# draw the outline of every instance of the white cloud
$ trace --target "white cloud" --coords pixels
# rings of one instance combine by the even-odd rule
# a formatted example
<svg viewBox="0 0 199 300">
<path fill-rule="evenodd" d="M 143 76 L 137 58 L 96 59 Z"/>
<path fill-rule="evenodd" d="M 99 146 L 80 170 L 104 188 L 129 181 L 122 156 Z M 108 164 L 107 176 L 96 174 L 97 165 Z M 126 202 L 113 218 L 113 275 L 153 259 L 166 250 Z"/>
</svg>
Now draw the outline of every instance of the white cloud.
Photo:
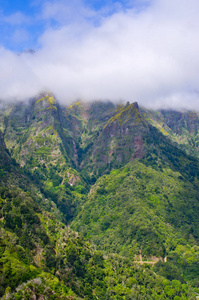
<svg viewBox="0 0 199 300">
<path fill-rule="evenodd" d="M 138 101 L 141 105 L 159 107 L 183 107 L 199 109 L 199 99 L 198 95 L 199 85 L 199 38 L 198 34 L 199 20 L 197 13 L 199 9 L 199 2 L 195 0 L 176 0 L 170 1 L 154 0 L 138 12 L 136 8 L 129 9 L 125 11 L 118 11 L 112 15 L 100 17 L 100 25 L 95 26 L 93 20 L 95 13 L 81 5 L 81 19 L 74 14 L 74 22 L 70 16 L 74 9 L 65 5 L 63 1 L 45 4 L 42 18 L 54 18 L 60 25 L 59 29 L 55 30 L 49 28 L 40 38 L 41 49 L 33 55 L 26 53 L 20 56 L 15 55 L 7 50 L 1 48 L 0 55 L 1 80 L 0 93 L 2 98 L 14 97 L 19 99 L 31 97 L 38 92 L 45 89 L 50 90 L 63 102 L 71 102 L 78 98 L 89 100 L 101 99 Z M 67 22 L 63 21 L 66 15 Z"/>
<path fill-rule="evenodd" d="M 31 63 L 29 66 L 29 62 L 24 59 L 25 57 L 14 54 L 10 51 L 3 49 L 5 48 L 0 48 L 0 80 L 1 84 L 0 89 L 0 99 L 4 99 L 8 101 L 11 100 L 17 100 L 26 99 L 32 96 L 36 95 L 41 88 L 41 84 L 36 73 L 35 75 L 31 65 Z"/>
</svg>

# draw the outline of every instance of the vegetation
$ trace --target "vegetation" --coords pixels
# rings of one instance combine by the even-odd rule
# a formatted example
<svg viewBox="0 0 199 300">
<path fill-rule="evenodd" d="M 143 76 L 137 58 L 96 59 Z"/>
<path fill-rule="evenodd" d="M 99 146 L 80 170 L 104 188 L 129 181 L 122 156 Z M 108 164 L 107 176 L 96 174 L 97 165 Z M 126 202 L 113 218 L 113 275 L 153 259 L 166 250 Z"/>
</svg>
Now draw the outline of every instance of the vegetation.
<svg viewBox="0 0 199 300">
<path fill-rule="evenodd" d="M 136 103 L 116 106 L 109 102 L 96 102 L 89 104 L 78 102 L 66 107 L 61 107 L 49 92 L 28 104 L 4 106 L 0 113 L 0 128 L 4 131 L 0 136 L 0 295 L 3 299 L 145 299 L 194 299 L 199 291 L 198 269 L 199 255 L 199 226 L 198 222 L 199 206 L 198 196 L 199 164 L 197 157 L 197 113 L 189 113 L 157 112 L 140 109 Z M 193 152 L 189 151 L 189 146 L 185 147 L 186 141 L 192 139 Z M 187 154 L 194 154 L 195 158 Z"/>
<path fill-rule="evenodd" d="M 165 110 L 155 111 L 151 110 L 141 109 L 141 113 L 144 118 L 164 134 L 168 136 L 175 144 L 188 154 L 198 158 L 199 156 L 199 147 L 198 149 L 199 141 L 199 117 L 198 112 L 188 111 L 181 111 Z"/>
<path fill-rule="evenodd" d="M 42 211 L 29 197 L 20 191 L 12 191 L 2 187 L 1 190 L 1 211 L 3 211 L 3 221 L 1 217 L 1 234 L 0 245 L 1 257 L 0 261 L 1 275 L 0 279 L 1 283 L 1 288 L 0 292 L 1 296 L 6 295 L 6 299 L 29 299 L 35 295 L 37 297 L 42 295 L 51 299 L 77 299 L 81 298 L 88 299 L 168 299 L 168 296 L 177 297 L 182 297 L 182 299 L 194 299 L 194 293 L 190 290 L 186 284 L 182 284 L 177 280 L 166 280 L 162 277 L 154 274 L 153 270 L 134 264 L 131 260 L 115 255 L 110 255 L 105 259 L 102 254 L 77 234 L 58 221 L 51 215 Z M 14 217 L 14 222 L 11 222 L 11 217 Z"/>
</svg>

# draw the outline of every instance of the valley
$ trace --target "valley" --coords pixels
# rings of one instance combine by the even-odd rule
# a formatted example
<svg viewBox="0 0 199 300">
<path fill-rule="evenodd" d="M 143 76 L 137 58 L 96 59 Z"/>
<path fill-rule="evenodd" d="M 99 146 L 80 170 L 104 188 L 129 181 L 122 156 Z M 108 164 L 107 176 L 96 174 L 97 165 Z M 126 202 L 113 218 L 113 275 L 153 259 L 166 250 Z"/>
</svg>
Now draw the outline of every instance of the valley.
<svg viewBox="0 0 199 300">
<path fill-rule="evenodd" d="M 67 106 L 61 105 L 50 92 L 41 95 L 24 103 L 10 104 L 1 103 L 0 114 L 0 281 L 0 296 L 4 299 L 165 299 L 195 299 L 199 289 L 199 138 L 199 113 L 190 111 L 152 110 L 140 107 L 137 102 L 124 104 L 98 101 L 87 103 L 79 101 Z"/>
</svg>

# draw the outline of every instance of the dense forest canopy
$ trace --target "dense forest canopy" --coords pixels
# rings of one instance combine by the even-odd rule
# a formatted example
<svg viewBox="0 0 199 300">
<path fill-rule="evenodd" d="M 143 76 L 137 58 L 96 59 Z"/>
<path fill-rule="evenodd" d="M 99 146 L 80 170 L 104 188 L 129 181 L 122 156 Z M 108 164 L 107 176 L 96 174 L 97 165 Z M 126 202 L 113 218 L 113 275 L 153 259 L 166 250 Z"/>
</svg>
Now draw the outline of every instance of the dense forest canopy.
<svg viewBox="0 0 199 300">
<path fill-rule="evenodd" d="M 7 105 L 2 103 L 0 111 L 0 273 L 0 296 L 4 299 L 179 299 L 195 299 L 199 289 L 199 225 L 198 221 L 199 209 L 199 147 L 199 114 L 195 112 L 181 112 L 165 110 L 149 110 L 139 107 L 137 103 L 117 104 L 97 101 L 92 103 L 77 102 L 69 106 L 61 106 L 50 92 L 27 103 L 11 104 Z"/>
</svg>

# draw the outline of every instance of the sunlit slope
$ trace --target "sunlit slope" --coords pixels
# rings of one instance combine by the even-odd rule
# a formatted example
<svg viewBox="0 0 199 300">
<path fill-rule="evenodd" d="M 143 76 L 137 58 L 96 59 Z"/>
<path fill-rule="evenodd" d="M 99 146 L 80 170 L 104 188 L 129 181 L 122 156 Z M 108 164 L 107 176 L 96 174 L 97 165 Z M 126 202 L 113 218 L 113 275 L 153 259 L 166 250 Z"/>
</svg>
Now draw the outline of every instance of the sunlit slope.
<svg viewBox="0 0 199 300">
<path fill-rule="evenodd" d="M 0 142 L 0 168 L 1 174 L 0 183 L 0 295 L 5 299 L 30 299 L 34 298 L 59 299 L 94 299 L 116 299 L 120 298 L 130 299 L 134 298 L 145 299 L 168 299 L 169 294 L 187 299 L 194 299 L 194 293 L 186 284 L 176 280 L 170 281 L 156 274 L 151 270 L 135 263 L 131 260 L 115 255 L 111 255 L 106 258 L 81 236 L 56 219 L 55 210 L 46 211 L 48 203 L 38 193 L 38 188 L 33 186 L 11 158 L 1 137 Z"/>
<path fill-rule="evenodd" d="M 197 244 L 199 237 L 199 229 L 198 220 L 199 206 L 198 191 L 193 184 L 184 180 L 180 172 L 175 172 L 169 168 L 157 169 L 135 160 L 119 170 L 114 170 L 108 175 L 102 176 L 91 189 L 87 201 L 78 216 L 73 222 L 73 226 L 76 230 L 80 231 L 94 242 L 99 248 L 109 252 L 116 252 L 124 255 L 131 256 L 138 255 L 141 249 L 142 255 L 148 257 L 152 256 L 165 257 L 179 243 L 184 243 L 187 241 Z"/>
</svg>

